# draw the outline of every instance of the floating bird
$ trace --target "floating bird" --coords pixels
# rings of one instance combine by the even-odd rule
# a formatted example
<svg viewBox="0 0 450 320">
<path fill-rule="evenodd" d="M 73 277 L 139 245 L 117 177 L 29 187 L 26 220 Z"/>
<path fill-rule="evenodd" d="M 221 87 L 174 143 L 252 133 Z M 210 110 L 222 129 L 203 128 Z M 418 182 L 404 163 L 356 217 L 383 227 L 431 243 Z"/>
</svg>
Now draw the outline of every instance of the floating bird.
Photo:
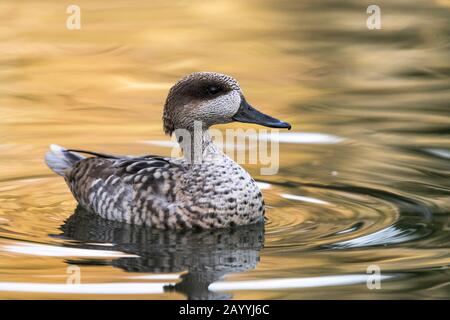
<svg viewBox="0 0 450 320">
<path fill-rule="evenodd" d="M 45 158 L 48 165 L 55 173 L 63 176 L 75 198 L 82 207 L 106 219 L 162 229 L 219 228 L 256 223 L 263 219 L 265 210 L 263 197 L 254 179 L 240 166 L 225 154 L 214 144 L 208 131 L 209 127 L 215 124 L 229 123 L 234 121 L 258 124 L 269 127 L 291 129 L 290 124 L 261 113 L 247 103 L 237 81 L 230 76 L 212 72 L 198 72 L 185 76 L 170 89 L 164 108 L 163 123 L 165 133 L 170 135 L 175 134 L 183 152 L 183 158 L 173 158 L 149 155 L 136 157 L 111 155 L 81 150 L 66 149 L 52 144 Z"/>
</svg>

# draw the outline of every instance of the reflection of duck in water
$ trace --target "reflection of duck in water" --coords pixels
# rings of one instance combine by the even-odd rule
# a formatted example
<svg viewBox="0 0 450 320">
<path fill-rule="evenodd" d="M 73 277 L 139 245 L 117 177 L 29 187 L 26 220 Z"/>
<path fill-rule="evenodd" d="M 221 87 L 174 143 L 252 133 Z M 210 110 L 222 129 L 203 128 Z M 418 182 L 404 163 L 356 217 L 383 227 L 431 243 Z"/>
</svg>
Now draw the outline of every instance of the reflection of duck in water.
<svg viewBox="0 0 450 320">
<path fill-rule="evenodd" d="M 289 124 L 261 113 L 247 103 L 237 81 L 229 76 L 211 72 L 199 72 L 184 77 L 171 88 L 164 109 L 164 129 L 167 134 L 175 134 L 183 150 L 184 158 L 180 159 L 151 156 L 131 157 L 107 155 L 84 151 L 69 150 L 53 145 L 46 156 L 47 163 L 52 170 L 64 177 L 74 196 L 83 207 L 107 219 L 139 225 L 145 225 L 160 229 L 216 228 L 250 224 L 260 222 L 264 214 L 264 202 L 257 184 L 245 170 L 216 147 L 207 129 L 212 125 L 236 121 L 253 123 L 276 128 L 291 128 Z M 95 156 L 86 158 L 79 153 L 89 154 Z"/>
<path fill-rule="evenodd" d="M 61 227 L 63 237 L 89 243 L 113 243 L 112 247 L 101 247 L 105 250 L 116 250 L 136 255 L 139 257 L 123 257 L 112 261 L 113 266 L 132 272 L 147 272 L 158 273 L 187 271 L 182 277 L 181 281 L 175 285 L 166 287 L 167 292 L 173 291 L 185 294 L 190 299 L 220 299 L 231 298 L 229 294 L 208 291 L 209 284 L 219 280 L 227 274 L 254 269 L 259 261 L 259 252 L 264 244 L 264 227 L 262 223 L 228 229 L 221 229 L 197 231 L 193 230 L 176 231 L 152 229 L 106 220 L 87 212 L 79 207 L 75 212 Z M 84 248 L 98 248 L 96 245 L 86 244 Z M 86 264 L 85 260 L 70 263 L 81 264 Z M 99 261 L 91 260 L 89 264 L 95 264 Z"/>
</svg>

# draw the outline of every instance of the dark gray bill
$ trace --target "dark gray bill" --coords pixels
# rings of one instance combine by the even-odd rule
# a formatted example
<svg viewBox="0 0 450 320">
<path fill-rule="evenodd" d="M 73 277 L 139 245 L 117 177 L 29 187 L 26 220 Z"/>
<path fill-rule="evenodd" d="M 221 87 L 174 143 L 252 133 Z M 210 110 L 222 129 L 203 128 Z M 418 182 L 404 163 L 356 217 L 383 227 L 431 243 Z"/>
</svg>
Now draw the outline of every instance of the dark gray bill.
<svg viewBox="0 0 450 320">
<path fill-rule="evenodd" d="M 247 103 L 244 97 L 241 97 L 241 102 L 240 107 L 237 112 L 232 118 L 234 120 L 240 122 L 249 123 L 253 123 L 268 127 L 277 128 L 286 128 L 289 130 L 291 129 L 291 125 L 288 123 L 277 119 L 262 113 L 257 110 Z"/>
</svg>

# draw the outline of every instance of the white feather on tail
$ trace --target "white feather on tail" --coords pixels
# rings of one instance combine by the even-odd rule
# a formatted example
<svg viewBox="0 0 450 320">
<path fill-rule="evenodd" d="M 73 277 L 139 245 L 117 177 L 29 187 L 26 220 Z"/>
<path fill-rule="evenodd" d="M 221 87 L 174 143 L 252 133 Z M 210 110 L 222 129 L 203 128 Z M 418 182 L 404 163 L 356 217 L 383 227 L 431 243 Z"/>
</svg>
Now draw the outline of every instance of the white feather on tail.
<svg viewBox="0 0 450 320">
<path fill-rule="evenodd" d="M 45 154 L 45 160 L 50 169 L 59 175 L 64 176 L 65 171 L 72 166 L 77 162 L 85 158 L 77 153 L 69 151 L 63 147 L 53 144 L 50 147 L 50 151 Z"/>
</svg>

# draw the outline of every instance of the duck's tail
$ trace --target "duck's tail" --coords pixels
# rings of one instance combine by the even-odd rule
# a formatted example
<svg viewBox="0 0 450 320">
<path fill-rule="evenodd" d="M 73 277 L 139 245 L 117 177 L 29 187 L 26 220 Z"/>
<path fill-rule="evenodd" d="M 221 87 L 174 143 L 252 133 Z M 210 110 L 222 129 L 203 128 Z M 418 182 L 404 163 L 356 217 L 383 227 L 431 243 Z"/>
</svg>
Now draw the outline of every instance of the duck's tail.
<svg viewBox="0 0 450 320">
<path fill-rule="evenodd" d="M 75 152 L 70 151 L 58 145 L 52 144 L 50 147 L 50 151 L 45 154 L 45 160 L 50 169 L 59 175 L 64 176 L 64 172 L 71 167 L 77 162 L 85 158 L 81 155 Z"/>
</svg>

